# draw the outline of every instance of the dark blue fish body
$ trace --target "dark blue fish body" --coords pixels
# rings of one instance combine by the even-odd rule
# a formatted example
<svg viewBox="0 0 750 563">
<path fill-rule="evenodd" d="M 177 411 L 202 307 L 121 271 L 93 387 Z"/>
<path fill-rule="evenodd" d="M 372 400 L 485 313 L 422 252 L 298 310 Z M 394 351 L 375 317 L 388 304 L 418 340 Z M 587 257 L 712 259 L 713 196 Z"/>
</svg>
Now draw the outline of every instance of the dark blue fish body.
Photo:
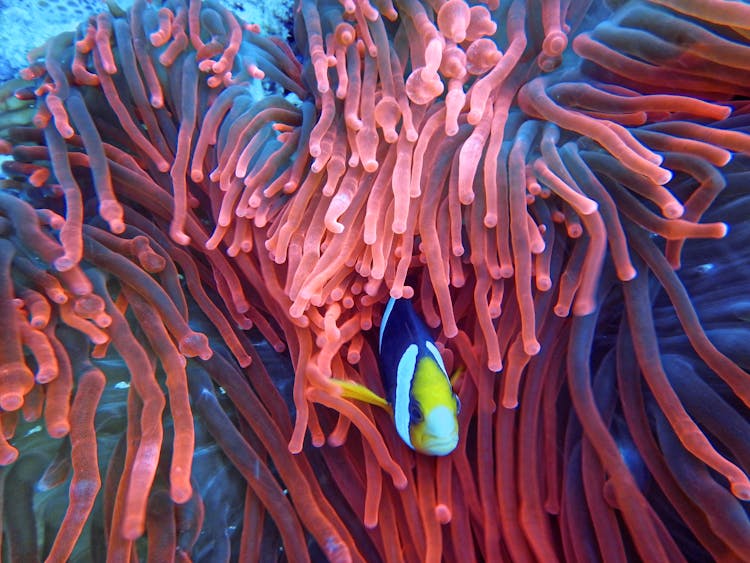
<svg viewBox="0 0 750 563">
<path fill-rule="evenodd" d="M 434 358 L 424 343 L 433 341 L 428 329 L 411 304 L 410 299 L 390 299 L 384 313 L 383 321 L 380 328 L 379 352 L 381 371 L 387 399 L 390 404 L 394 405 L 397 380 L 398 365 L 410 345 L 417 344 L 417 361 L 425 356 Z"/>
</svg>

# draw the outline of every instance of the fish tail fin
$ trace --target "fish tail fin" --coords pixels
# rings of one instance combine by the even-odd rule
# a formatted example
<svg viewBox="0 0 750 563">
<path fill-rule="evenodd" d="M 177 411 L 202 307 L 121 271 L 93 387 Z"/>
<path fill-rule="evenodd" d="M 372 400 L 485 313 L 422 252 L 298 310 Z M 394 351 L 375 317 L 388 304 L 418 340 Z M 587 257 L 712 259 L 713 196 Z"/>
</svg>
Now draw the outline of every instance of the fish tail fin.
<svg viewBox="0 0 750 563">
<path fill-rule="evenodd" d="M 391 408 L 387 401 L 372 391 L 367 387 L 359 383 L 349 380 L 345 380 L 333 378 L 329 381 L 341 389 L 341 396 L 346 398 L 358 400 L 388 410 Z"/>
<path fill-rule="evenodd" d="M 464 373 L 467 368 L 462 365 L 457 367 L 449 379 L 450 379 L 451 386 L 455 388 L 458 381 Z"/>
</svg>

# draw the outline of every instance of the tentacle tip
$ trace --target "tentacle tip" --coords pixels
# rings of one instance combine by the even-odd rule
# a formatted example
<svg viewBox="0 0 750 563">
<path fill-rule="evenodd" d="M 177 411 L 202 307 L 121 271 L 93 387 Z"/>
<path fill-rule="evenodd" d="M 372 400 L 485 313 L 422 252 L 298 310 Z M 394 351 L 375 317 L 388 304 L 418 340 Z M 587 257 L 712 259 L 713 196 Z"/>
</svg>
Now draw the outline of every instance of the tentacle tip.
<svg viewBox="0 0 750 563">
<path fill-rule="evenodd" d="M 5 411 L 15 411 L 21 408 L 24 403 L 24 399 L 22 393 L 6 392 L 0 399 L 0 407 Z"/>
<path fill-rule="evenodd" d="M 442 503 L 440 503 L 435 506 L 435 515 L 437 519 L 440 524 L 445 525 L 449 523 L 452 518 L 452 513 L 449 507 Z"/>
<path fill-rule="evenodd" d="M 445 326 L 443 330 L 444 333 L 447 338 L 453 338 L 457 336 L 458 334 L 458 329 L 455 325 L 453 326 Z"/>
<path fill-rule="evenodd" d="M 334 222 L 328 222 L 326 225 L 327 230 L 335 234 L 340 234 L 344 232 L 345 228 L 343 224 L 336 221 Z"/>
<path fill-rule="evenodd" d="M 518 402 L 517 397 L 513 396 L 514 397 L 507 397 L 503 398 L 501 404 L 503 408 L 510 410 L 516 409 L 518 406 Z"/>
<path fill-rule="evenodd" d="M 174 228 L 170 228 L 170 237 L 178 244 L 182 246 L 186 246 L 190 244 L 191 240 L 189 236 L 180 229 Z"/>
<path fill-rule="evenodd" d="M 13 447 L 8 447 L 0 456 L 0 466 L 6 466 L 11 464 L 15 462 L 19 456 L 18 450 Z"/>
<path fill-rule="evenodd" d="M 633 279 L 637 276 L 637 270 L 631 265 L 630 265 L 622 269 L 618 274 L 618 278 L 622 281 L 629 281 Z"/>
<path fill-rule="evenodd" d="M 546 54 L 552 57 L 558 56 L 562 54 L 568 44 L 568 38 L 566 34 L 559 30 L 554 30 L 545 37 L 543 44 L 543 49 Z"/>
<path fill-rule="evenodd" d="M 678 218 L 682 216 L 684 212 L 684 207 L 680 203 L 676 202 L 672 202 L 665 205 L 663 209 L 663 213 L 666 218 L 674 219 Z"/>
<path fill-rule="evenodd" d="M 538 277 L 537 279 L 536 286 L 539 291 L 548 291 L 552 286 L 552 280 L 548 277 Z"/>
<path fill-rule="evenodd" d="M 48 426 L 47 432 L 51 438 L 60 439 L 68 435 L 70 431 L 70 426 L 68 422 L 64 421 Z"/>
<path fill-rule="evenodd" d="M 664 169 L 660 169 L 659 173 L 655 175 L 654 179 L 658 185 L 664 185 L 668 183 L 673 177 L 673 173 L 669 170 Z M 660 164 L 659 162 L 655 164 Z"/>
<path fill-rule="evenodd" d="M 539 342 L 535 339 L 524 342 L 524 352 L 529 356 L 533 356 L 539 353 L 541 349 Z"/>
<path fill-rule="evenodd" d="M 459 196 L 459 200 L 462 205 L 468 205 L 472 204 L 475 198 L 475 194 L 472 192 L 466 192 L 468 193 L 460 194 Z"/>
<path fill-rule="evenodd" d="M 178 504 L 183 504 L 190 500 L 193 493 L 192 488 L 189 484 L 182 486 L 172 486 L 170 492 L 170 496 L 173 501 Z"/>
<path fill-rule="evenodd" d="M 327 440 L 327 443 L 330 447 L 335 448 L 341 447 L 345 442 L 346 440 L 343 438 L 332 435 L 330 435 Z"/>
<path fill-rule="evenodd" d="M 125 223 L 120 219 L 112 219 L 108 221 L 109 227 L 111 232 L 115 234 L 122 234 L 125 230 Z"/>
<path fill-rule="evenodd" d="M 141 537 L 144 532 L 144 524 L 143 520 L 140 516 L 136 515 L 134 516 L 126 516 L 122 526 L 121 532 L 124 539 L 134 541 Z"/>
<path fill-rule="evenodd" d="M 750 501 L 750 483 L 746 480 L 742 480 L 744 481 L 732 483 L 731 490 L 734 496 L 743 501 Z"/>
<path fill-rule="evenodd" d="M 384 137 L 384 139 L 388 144 L 392 144 L 396 142 L 398 139 L 398 133 L 392 128 L 388 129 L 384 129 L 383 133 Z"/>
<path fill-rule="evenodd" d="M 70 270 L 76 265 L 76 261 L 66 254 L 56 259 L 53 264 L 56 270 L 60 272 L 64 272 Z"/>
<path fill-rule="evenodd" d="M 400 490 L 404 490 L 408 485 L 408 481 L 406 477 L 403 473 L 399 471 L 399 473 L 393 475 L 393 484 L 396 489 Z"/>
<path fill-rule="evenodd" d="M 45 371 L 40 370 L 35 377 L 35 381 L 40 384 L 45 384 L 49 383 L 55 379 L 58 375 L 58 371 L 47 370 L 43 370 Z"/>
<path fill-rule="evenodd" d="M 575 303 L 573 307 L 573 314 L 576 316 L 585 316 L 590 314 L 594 312 L 596 308 L 596 304 L 595 301 L 589 298 L 578 298 Z"/>
<path fill-rule="evenodd" d="M 394 221 L 392 225 L 392 230 L 394 234 L 404 234 L 406 231 L 407 226 L 405 221 L 399 221 Z"/>
<path fill-rule="evenodd" d="M 364 524 L 367 529 L 370 530 L 377 528 L 378 524 L 378 520 L 377 516 L 372 517 L 368 517 L 366 516 L 363 521 Z"/>
<path fill-rule="evenodd" d="M 467 122 L 471 125 L 478 125 L 481 120 L 482 116 L 484 112 L 484 108 L 478 109 L 472 108 L 469 113 L 467 117 Z"/>
<path fill-rule="evenodd" d="M 503 368 L 503 365 L 502 360 L 498 359 L 494 359 L 496 360 L 488 360 L 487 366 L 490 371 L 497 372 L 501 372 Z"/>
<path fill-rule="evenodd" d="M 569 309 L 570 308 L 565 305 L 561 304 L 557 304 L 553 307 L 553 311 L 555 315 L 562 318 L 567 317 L 569 313 Z"/>
</svg>

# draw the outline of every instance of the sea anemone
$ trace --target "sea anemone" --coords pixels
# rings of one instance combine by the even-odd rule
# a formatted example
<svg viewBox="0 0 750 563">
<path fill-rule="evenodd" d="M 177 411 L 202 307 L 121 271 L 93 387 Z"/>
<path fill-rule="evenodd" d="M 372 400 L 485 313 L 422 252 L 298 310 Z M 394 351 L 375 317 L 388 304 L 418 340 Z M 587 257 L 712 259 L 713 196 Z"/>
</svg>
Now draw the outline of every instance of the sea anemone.
<svg viewBox="0 0 750 563">
<path fill-rule="evenodd" d="M 30 53 L 30 66 L 1 88 L 0 148 L 11 155 L 0 197 L 0 315 L 7 330 L 0 347 L 0 461 L 3 465 L 4 550 L 11 560 L 231 559 L 428 560 L 741 560 L 750 557 L 748 412 L 747 277 L 746 179 L 750 139 L 747 119 L 750 6 L 730 1 L 657 0 L 632 2 L 408 0 L 300 0 L 295 10 L 293 47 L 208 0 L 135 1 L 128 13 L 114 6 Z M 410 298 L 434 334 L 461 401 L 459 446 L 450 456 L 435 458 L 414 453 L 400 442 L 388 414 L 344 397 L 335 380 L 352 380 L 382 395 L 375 333 L 387 298 Z M 70 483 L 64 514 L 39 509 Z M 33 426 L 43 415 L 47 441 Z"/>
</svg>

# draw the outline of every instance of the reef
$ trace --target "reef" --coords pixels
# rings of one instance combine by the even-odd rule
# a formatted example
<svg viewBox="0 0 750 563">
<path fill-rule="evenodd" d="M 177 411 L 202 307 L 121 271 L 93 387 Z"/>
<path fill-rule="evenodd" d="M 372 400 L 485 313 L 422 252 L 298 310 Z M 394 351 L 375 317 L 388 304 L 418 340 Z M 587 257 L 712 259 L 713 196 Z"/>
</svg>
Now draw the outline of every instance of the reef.
<svg viewBox="0 0 750 563">
<path fill-rule="evenodd" d="M 595 2 L 588 0 L 384 0 L 298 1 L 291 44 L 269 35 L 213 0 L 136 1 L 128 12 L 109 2 L 108 9 L 33 51 L 18 78 L 0 85 L 0 152 L 8 154 L 0 196 L 0 470 L 4 559 L 15 561 L 237 560 L 426 561 L 738 561 L 750 559 L 750 422 L 748 229 L 750 5 L 722 0 Z M 376 334 L 387 298 L 410 298 L 433 333 L 461 403 L 459 446 L 450 456 L 417 455 L 400 441 L 388 413 L 344 397 L 333 379 L 353 380 L 382 395 Z"/>
</svg>

